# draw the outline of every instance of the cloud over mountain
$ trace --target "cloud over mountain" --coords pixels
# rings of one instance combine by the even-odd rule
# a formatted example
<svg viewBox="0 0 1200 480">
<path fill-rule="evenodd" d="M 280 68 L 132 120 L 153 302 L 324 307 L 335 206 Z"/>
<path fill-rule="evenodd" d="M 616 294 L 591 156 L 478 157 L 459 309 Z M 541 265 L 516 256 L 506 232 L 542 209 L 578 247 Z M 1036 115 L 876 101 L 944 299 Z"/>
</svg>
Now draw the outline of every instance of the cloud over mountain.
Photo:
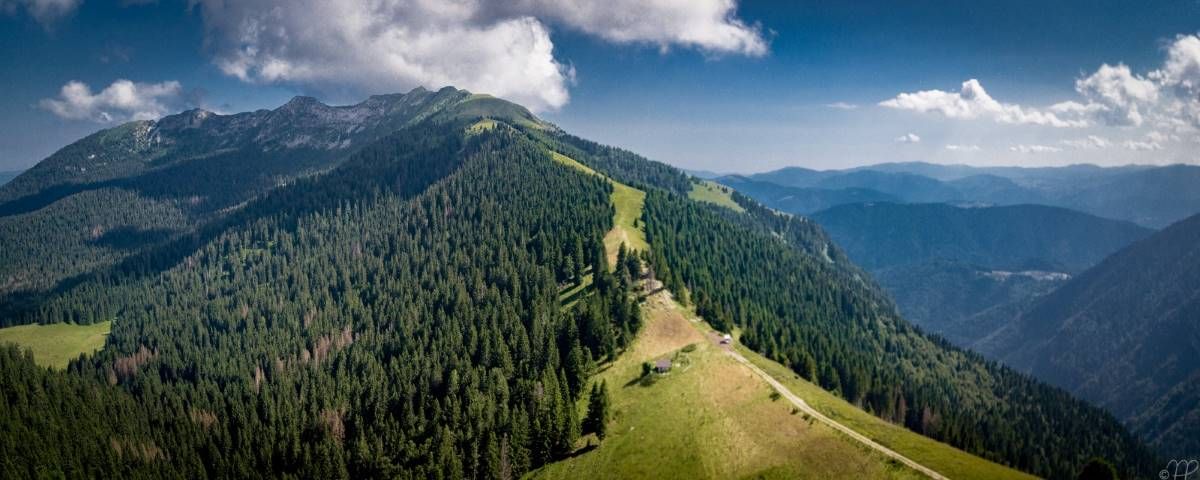
<svg viewBox="0 0 1200 480">
<path fill-rule="evenodd" d="M 1056 127 L 1076 127 L 1085 126 L 1086 122 L 1076 119 L 1064 119 L 1054 112 L 1024 107 L 1019 105 L 999 102 L 989 95 L 978 80 L 970 79 L 963 83 L 958 93 L 939 90 L 929 90 L 912 93 L 901 93 L 897 97 L 882 102 L 878 105 L 890 108 L 915 111 L 922 113 L 938 113 L 950 119 L 966 119 L 987 118 L 1001 123 L 1046 125 Z"/>
<path fill-rule="evenodd" d="M 247 0 L 243 1 L 193 0 L 203 17 L 214 63 L 225 73 L 249 82 L 298 84 L 307 86 L 345 88 L 369 92 L 397 91 L 420 85 L 436 87 L 450 85 L 508 98 L 537 110 L 554 109 L 567 104 L 575 70 L 555 57 L 549 26 L 558 25 L 620 44 L 648 44 L 666 50 L 675 45 L 713 54 L 764 55 L 768 47 L 758 27 L 745 24 L 735 16 L 736 3 L 731 0 L 672 1 L 522 0 L 512 2 L 399 0 L 385 1 L 347 0 L 300 0 L 284 3 L 277 0 Z"/>
<path fill-rule="evenodd" d="M 119 121 L 156 119 L 170 112 L 170 107 L 180 99 L 182 92 L 180 82 L 170 81 L 158 83 L 137 83 L 121 78 L 99 92 L 93 93 L 89 86 L 79 81 L 71 81 L 62 86 L 58 97 L 40 100 L 39 106 L 64 119 L 77 120 L 90 120 L 102 123 L 107 123 Z"/>
</svg>

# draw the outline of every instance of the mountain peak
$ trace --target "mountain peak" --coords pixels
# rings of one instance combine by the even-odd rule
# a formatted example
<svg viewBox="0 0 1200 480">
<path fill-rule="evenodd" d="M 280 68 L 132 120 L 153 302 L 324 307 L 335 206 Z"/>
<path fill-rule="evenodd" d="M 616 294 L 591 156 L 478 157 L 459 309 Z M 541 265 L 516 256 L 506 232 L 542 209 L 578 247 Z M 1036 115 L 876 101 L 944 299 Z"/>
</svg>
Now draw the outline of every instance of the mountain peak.
<svg viewBox="0 0 1200 480">
<path fill-rule="evenodd" d="M 327 108 L 329 107 L 312 96 L 296 96 L 276 110 L 285 111 L 302 111 L 311 110 L 315 108 Z"/>
</svg>

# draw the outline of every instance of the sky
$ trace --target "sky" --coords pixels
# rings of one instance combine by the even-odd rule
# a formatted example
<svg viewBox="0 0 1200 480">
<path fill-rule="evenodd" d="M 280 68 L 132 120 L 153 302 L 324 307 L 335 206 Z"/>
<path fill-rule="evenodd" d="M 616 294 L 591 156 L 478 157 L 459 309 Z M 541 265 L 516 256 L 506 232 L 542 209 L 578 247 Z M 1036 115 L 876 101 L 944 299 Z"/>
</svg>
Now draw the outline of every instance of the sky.
<svg viewBox="0 0 1200 480">
<path fill-rule="evenodd" d="M 279 106 L 295 95 L 312 95 L 329 104 L 354 104 L 369 95 L 451 85 L 516 101 L 570 132 L 685 168 L 729 172 L 756 172 L 791 166 L 827 169 L 897 161 L 1023 166 L 1200 163 L 1200 0 L 917 1 L 593 0 L 0 0 L 0 170 L 22 170 L 87 134 L 131 120 L 152 119 L 197 106 L 223 114 Z"/>
</svg>

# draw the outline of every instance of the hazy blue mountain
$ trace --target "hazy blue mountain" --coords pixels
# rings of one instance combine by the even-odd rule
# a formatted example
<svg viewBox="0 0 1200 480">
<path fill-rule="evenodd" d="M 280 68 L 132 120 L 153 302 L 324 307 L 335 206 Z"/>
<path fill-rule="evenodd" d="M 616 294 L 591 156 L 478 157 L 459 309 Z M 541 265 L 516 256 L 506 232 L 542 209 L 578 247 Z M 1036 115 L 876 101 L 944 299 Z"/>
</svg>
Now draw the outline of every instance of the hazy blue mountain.
<svg viewBox="0 0 1200 480">
<path fill-rule="evenodd" d="M 908 203 L 937 202 L 980 205 L 1042 204 L 1067 208 L 1107 218 L 1130 221 L 1152 228 L 1160 228 L 1200 211 L 1200 190 L 1193 186 L 1200 184 L 1200 167 L 1190 165 L 1101 167 L 1093 165 L 1074 165 L 1063 167 L 977 167 L 920 163 L 890 163 L 843 170 L 820 171 L 794 167 L 752 175 L 749 179 L 793 187 L 833 189 L 857 188 L 875 190 Z M 753 197 L 755 192 L 744 192 Z"/>
<path fill-rule="evenodd" d="M 4 171 L 0 173 L 0 185 L 4 185 L 19 175 L 20 175 L 21 171 Z"/>
<path fill-rule="evenodd" d="M 978 350 L 1068 390 L 1114 412 L 1153 445 L 1165 452 L 1183 455 L 1200 454 L 1200 340 L 1200 216 L 1192 216 L 1122 250 L 1037 301 L 999 331 L 974 345 Z"/>
<path fill-rule="evenodd" d="M 907 202 L 953 202 L 967 200 L 964 194 L 953 187 L 932 178 L 906 173 L 893 173 L 862 170 L 827 177 L 817 181 L 816 186 L 821 188 L 834 189 L 861 188 L 878 191 L 902 199 Z"/>
<path fill-rule="evenodd" d="M 917 204 L 871 203 L 838 206 L 812 215 L 857 264 L 871 270 L 938 259 L 959 261 L 1002 270 L 1047 270 L 1074 272 L 1087 268 L 1118 249 L 1149 234 L 1150 230 L 1128 222 L 1109 220 L 1061 208 L 1035 205 L 1024 205 L 997 207 L 959 207 L 943 204 Z"/>
<path fill-rule="evenodd" d="M 904 317 L 956 344 L 966 346 L 1000 328 L 1031 300 L 1052 291 L 1070 278 L 1070 274 L 1037 270 L 999 270 L 957 261 L 941 259 L 882 268 L 872 272 L 873 277 L 891 294 Z"/>
<path fill-rule="evenodd" d="M 742 176 L 724 176 L 715 180 L 732 188 L 774 209 L 795 214 L 808 214 L 838 205 L 863 202 L 900 201 L 897 197 L 868 188 L 839 188 L 835 189 L 806 187 L 791 187 L 769 182 L 758 181 Z"/>
<path fill-rule="evenodd" d="M 1029 301 L 1058 287 L 1074 274 L 1093 265 L 1111 253 L 1149 234 L 1150 230 L 1128 222 L 1109 220 L 1061 208 L 1031 205 L 962 208 L 943 204 L 910 204 L 874 203 L 838 206 L 812 215 L 852 260 L 866 268 L 892 296 L 905 318 L 960 345 L 969 345 L 1004 325 Z"/>
<path fill-rule="evenodd" d="M 718 178 L 727 174 L 725 174 L 707 170 L 692 170 L 684 169 L 684 172 L 692 176 L 703 179 L 710 180 Z"/>
</svg>

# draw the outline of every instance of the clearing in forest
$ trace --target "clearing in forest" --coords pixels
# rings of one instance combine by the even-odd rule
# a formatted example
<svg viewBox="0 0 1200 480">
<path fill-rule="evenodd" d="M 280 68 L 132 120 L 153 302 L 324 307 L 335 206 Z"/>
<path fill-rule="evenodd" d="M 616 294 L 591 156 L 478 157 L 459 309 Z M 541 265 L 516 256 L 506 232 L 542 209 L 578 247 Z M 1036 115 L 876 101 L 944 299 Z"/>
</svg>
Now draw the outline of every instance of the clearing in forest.
<svg viewBox="0 0 1200 480">
<path fill-rule="evenodd" d="M 746 210 L 732 198 L 732 189 L 728 187 L 709 180 L 702 180 L 692 184 L 692 187 L 687 196 L 694 200 L 710 203 L 729 208 L 738 212 L 743 212 Z"/>
<path fill-rule="evenodd" d="M 111 328 L 111 320 L 88 325 L 79 325 L 64 323 L 45 325 L 34 324 L 0 328 L 0 344 L 15 343 L 21 348 L 32 350 L 36 362 L 40 365 L 63 370 L 70 361 L 85 353 L 89 354 L 103 347 L 106 338 Z"/>
<path fill-rule="evenodd" d="M 571 158 L 556 152 L 552 152 L 553 160 L 591 174 L 601 176 L 607 179 L 613 187 L 611 199 L 614 209 L 613 228 L 606 235 L 604 241 L 608 259 L 610 265 L 615 264 L 618 248 L 622 242 L 631 250 L 642 251 L 647 250 L 649 246 L 646 240 L 644 229 L 640 224 L 640 219 L 644 205 L 646 194 L 642 191 L 608 178 L 585 165 Z"/>
<path fill-rule="evenodd" d="M 635 342 L 614 362 L 605 366 L 592 381 L 606 380 L 613 402 L 607 438 L 596 448 L 584 447 L 578 455 L 547 466 L 531 474 L 531 478 L 922 478 L 919 474 L 851 440 L 827 426 L 804 417 L 787 402 L 772 395 L 772 390 L 764 381 L 706 339 L 666 291 L 649 296 L 644 306 L 645 323 Z M 653 381 L 642 381 L 642 363 L 673 357 L 677 365 L 667 374 L 651 373 Z M 597 443 L 592 435 L 580 442 Z M 586 399 L 579 404 L 582 418 Z"/>
</svg>

